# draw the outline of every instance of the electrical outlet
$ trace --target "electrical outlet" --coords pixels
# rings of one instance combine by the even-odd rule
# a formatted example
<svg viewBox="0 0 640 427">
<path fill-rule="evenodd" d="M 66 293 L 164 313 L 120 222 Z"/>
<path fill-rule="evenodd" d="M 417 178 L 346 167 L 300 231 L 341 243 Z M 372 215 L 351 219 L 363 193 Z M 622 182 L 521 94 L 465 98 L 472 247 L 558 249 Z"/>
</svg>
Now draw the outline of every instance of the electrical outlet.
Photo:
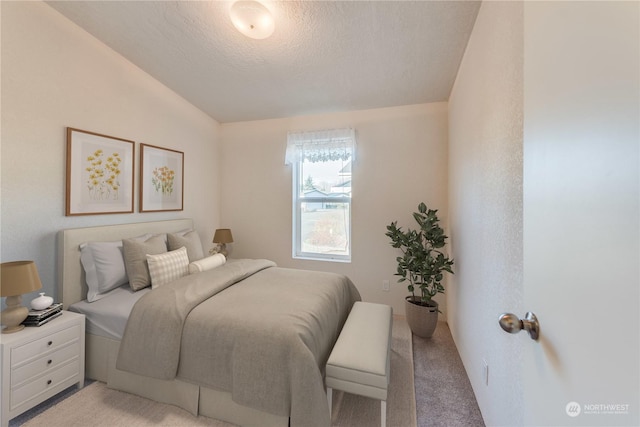
<svg viewBox="0 0 640 427">
<path fill-rule="evenodd" d="M 389 280 L 383 280 L 382 285 L 382 290 L 386 292 L 388 292 L 390 289 L 390 285 Z"/>
<path fill-rule="evenodd" d="M 489 384 L 489 367 L 487 362 L 484 358 L 482 361 L 483 373 L 483 380 L 486 386 L 490 385 Z"/>
</svg>

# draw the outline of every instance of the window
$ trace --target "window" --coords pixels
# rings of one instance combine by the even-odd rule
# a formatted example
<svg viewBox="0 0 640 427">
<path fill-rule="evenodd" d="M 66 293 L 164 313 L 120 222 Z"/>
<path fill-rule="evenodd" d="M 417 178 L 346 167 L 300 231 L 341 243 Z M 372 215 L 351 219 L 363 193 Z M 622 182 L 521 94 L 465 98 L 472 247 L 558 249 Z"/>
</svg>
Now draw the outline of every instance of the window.
<svg viewBox="0 0 640 427">
<path fill-rule="evenodd" d="M 350 262 L 351 258 L 351 227 L 352 165 L 355 158 L 355 131 L 351 128 L 334 130 L 311 132 L 289 132 L 288 137 L 286 163 L 292 165 L 293 197 L 293 258 L 299 258 Z"/>
</svg>

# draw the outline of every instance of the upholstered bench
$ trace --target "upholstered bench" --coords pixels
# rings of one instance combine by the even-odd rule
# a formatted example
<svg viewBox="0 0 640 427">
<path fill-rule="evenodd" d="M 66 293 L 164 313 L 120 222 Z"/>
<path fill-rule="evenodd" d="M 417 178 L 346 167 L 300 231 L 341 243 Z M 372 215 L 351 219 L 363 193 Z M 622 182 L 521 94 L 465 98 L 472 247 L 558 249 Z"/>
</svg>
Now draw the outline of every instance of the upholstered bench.
<svg viewBox="0 0 640 427">
<path fill-rule="evenodd" d="M 362 302 L 356 302 L 353 307 L 326 364 L 326 377 L 327 395 L 330 413 L 332 405 L 332 388 L 375 399 L 381 400 L 381 427 L 386 426 L 386 409 L 387 391 L 389 382 L 392 317 L 392 308 L 386 305 Z"/>
</svg>

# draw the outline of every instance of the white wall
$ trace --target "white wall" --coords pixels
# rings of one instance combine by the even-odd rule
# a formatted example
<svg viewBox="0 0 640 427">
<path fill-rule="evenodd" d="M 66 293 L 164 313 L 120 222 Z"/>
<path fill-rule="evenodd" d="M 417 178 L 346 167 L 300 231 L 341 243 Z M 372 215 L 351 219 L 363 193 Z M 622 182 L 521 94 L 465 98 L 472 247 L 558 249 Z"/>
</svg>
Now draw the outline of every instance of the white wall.
<svg viewBox="0 0 640 427">
<path fill-rule="evenodd" d="M 2 91 L 1 146 L 1 258 L 3 262 L 28 258 L 36 262 L 45 293 L 56 296 L 56 234 L 59 229 L 120 223 L 151 221 L 183 217 L 193 218 L 207 250 L 214 229 L 219 226 L 218 123 L 203 113 L 42 2 L 1 2 L 2 41 L 1 86 Z M 139 142 L 185 151 L 185 174 L 184 211 L 180 212 L 64 217 L 66 126 L 73 127 L 136 141 L 136 173 Z M 137 175 L 134 206 L 137 210 Z M 24 298 L 28 302 L 35 294 Z"/>
<path fill-rule="evenodd" d="M 447 215 L 447 103 L 437 103 L 371 110 L 226 124 L 221 125 L 222 137 L 221 159 L 222 187 L 221 224 L 232 229 L 235 241 L 232 248 L 234 257 L 268 258 L 285 267 L 332 271 L 348 275 L 360 290 L 364 300 L 391 304 L 397 313 L 404 313 L 403 301 L 408 292 L 404 285 L 395 283 L 397 249 L 392 249 L 385 234 L 387 225 L 397 219 L 400 225 L 416 227 L 411 215 L 421 201 L 439 210 L 445 226 Z M 352 263 L 296 260 L 292 259 L 292 195 L 291 168 L 284 164 L 287 131 L 338 128 L 348 126 L 356 128 L 358 137 L 358 156 L 353 168 L 352 230 Z M 391 292 L 382 292 L 382 279 L 391 280 Z"/>
<path fill-rule="evenodd" d="M 520 338 L 505 334 L 498 326 L 497 319 L 501 313 L 508 310 L 522 316 L 522 279 L 522 161 L 523 7 L 521 2 L 483 2 L 449 101 L 449 205 L 453 255 L 457 264 L 457 273 L 450 282 L 448 295 L 449 325 L 487 425 L 522 425 L 523 397 L 520 369 L 522 358 L 522 347 L 518 343 Z M 483 377 L 483 358 L 489 365 L 489 385 L 485 384 Z"/>
</svg>

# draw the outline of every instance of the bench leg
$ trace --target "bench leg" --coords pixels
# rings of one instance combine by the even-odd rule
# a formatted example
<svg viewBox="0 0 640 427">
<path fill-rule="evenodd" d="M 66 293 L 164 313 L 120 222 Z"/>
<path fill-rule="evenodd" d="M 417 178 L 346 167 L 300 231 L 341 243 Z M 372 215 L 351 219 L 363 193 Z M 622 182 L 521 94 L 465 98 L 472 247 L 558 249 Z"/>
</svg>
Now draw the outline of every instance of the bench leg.
<svg viewBox="0 0 640 427">
<path fill-rule="evenodd" d="M 327 388 L 327 395 L 329 410 L 330 419 L 331 421 L 332 411 L 332 388 L 328 387 Z"/>
<path fill-rule="evenodd" d="M 385 427 L 386 425 L 386 401 L 382 400 L 384 401 L 381 401 L 381 427 Z"/>
</svg>

